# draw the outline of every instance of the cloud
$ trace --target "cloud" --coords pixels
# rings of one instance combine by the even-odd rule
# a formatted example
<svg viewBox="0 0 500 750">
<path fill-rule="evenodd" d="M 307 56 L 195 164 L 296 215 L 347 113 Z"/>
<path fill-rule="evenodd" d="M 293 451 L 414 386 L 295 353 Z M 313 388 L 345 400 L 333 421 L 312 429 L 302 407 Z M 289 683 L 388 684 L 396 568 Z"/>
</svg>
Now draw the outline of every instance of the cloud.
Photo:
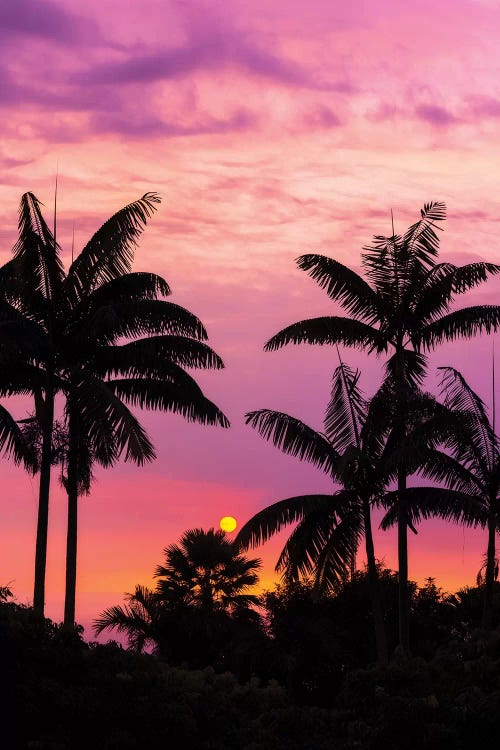
<svg viewBox="0 0 500 750">
<path fill-rule="evenodd" d="M 97 114 L 91 119 L 90 130 L 95 134 L 114 133 L 131 138 L 168 137 L 183 137 L 207 134 L 221 134 L 236 131 L 243 131 L 256 124 L 256 117 L 247 110 L 240 109 L 227 118 L 200 117 L 191 124 L 186 124 L 163 120 L 153 115 L 135 116 L 124 112 L 117 114 Z"/>
<path fill-rule="evenodd" d="M 485 117 L 496 118 L 500 117 L 500 100 L 489 97 L 474 97 L 470 102 L 470 107 L 473 114 Z"/>
<path fill-rule="evenodd" d="M 351 85 L 345 81 L 329 82 L 319 80 L 300 65 L 247 44 L 240 44 L 231 39 L 216 39 L 208 39 L 203 43 L 145 55 L 131 56 L 128 60 L 101 64 L 74 76 L 74 83 L 86 83 L 94 85 L 107 84 L 118 84 L 151 83 L 162 80 L 173 80 L 197 71 L 209 71 L 234 66 L 254 76 L 269 79 L 286 85 L 321 90 L 351 91 Z"/>
<path fill-rule="evenodd" d="M 456 123 L 459 121 L 451 112 L 443 107 L 436 105 L 420 105 L 415 109 L 415 113 L 418 118 L 434 126 L 441 127 Z"/>
<path fill-rule="evenodd" d="M 321 129 L 322 128 L 327 129 L 340 126 L 342 124 L 340 119 L 328 106 L 319 106 L 304 118 L 304 122 L 308 127 Z"/>
<path fill-rule="evenodd" d="M 275 36 L 245 32 L 231 25 L 227 18 L 223 18 L 215 13 L 213 7 L 201 14 L 183 5 L 181 21 L 185 32 L 183 44 L 173 47 L 144 52 L 131 49 L 126 59 L 97 64 L 74 76 L 73 81 L 77 84 L 86 83 L 94 85 L 111 84 L 144 84 L 177 79 L 199 71 L 203 72 L 235 67 L 251 75 L 294 87 L 345 92 L 351 92 L 352 86 L 346 79 L 334 80 L 312 71 L 303 65 L 286 57 L 278 50 Z"/>
<path fill-rule="evenodd" d="M 85 39 L 90 40 L 98 36 L 97 27 L 92 21 L 74 15 L 66 10 L 60 5 L 50 0 L 17 0 L 13 2 L 5 1 L 0 4 L 0 36 L 4 39 L 8 39 L 13 36 L 30 36 L 66 44 L 73 43 L 77 40 Z"/>
</svg>

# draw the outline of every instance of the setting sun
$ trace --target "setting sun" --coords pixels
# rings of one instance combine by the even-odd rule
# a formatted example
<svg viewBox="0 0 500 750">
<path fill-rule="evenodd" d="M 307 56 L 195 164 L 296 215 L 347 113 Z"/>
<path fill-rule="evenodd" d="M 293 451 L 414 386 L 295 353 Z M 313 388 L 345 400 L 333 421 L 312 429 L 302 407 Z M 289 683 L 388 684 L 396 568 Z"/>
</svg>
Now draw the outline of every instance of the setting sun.
<svg viewBox="0 0 500 750">
<path fill-rule="evenodd" d="M 231 532 L 235 530 L 237 525 L 237 522 L 235 518 L 231 516 L 226 516 L 220 519 L 220 529 L 226 532 Z"/>
</svg>

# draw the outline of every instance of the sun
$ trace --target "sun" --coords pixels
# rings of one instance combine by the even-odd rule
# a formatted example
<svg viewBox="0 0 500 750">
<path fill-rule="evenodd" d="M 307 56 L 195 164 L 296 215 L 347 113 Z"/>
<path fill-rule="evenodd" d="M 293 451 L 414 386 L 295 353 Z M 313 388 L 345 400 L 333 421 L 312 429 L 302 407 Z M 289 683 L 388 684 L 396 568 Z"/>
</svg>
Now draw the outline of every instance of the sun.
<svg viewBox="0 0 500 750">
<path fill-rule="evenodd" d="M 226 532 L 231 532 L 235 530 L 237 525 L 237 522 L 235 518 L 231 516 L 224 516 L 220 521 L 220 529 Z"/>
</svg>

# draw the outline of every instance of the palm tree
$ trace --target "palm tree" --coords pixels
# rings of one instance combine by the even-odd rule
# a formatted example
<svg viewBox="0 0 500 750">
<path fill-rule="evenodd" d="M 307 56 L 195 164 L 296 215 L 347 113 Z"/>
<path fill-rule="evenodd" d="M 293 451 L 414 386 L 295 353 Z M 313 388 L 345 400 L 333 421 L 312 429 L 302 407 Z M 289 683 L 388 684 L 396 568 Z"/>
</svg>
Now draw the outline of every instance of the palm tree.
<svg viewBox="0 0 500 750">
<path fill-rule="evenodd" d="M 265 349 L 270 352 L 291 343 L 296 344 L 343 345 L 381 354 L 391 352 L 385 367 L 394 381 L 395 423 L 396 437 L 402 440 L 408 432 L 407 421 L 408 402 L 415 387 L 421 383 L 425 374 L 426 362 L 425 353 L 441 343 L 495 330 L 500 323 L 500 305 L 485 305 L 454 309 L 455 298 L 486 280 L 488 275 L 500 272 L 500 265 L 482 262 L 472 263 L 461 267 L 436 261 L 439 246 L 438 223 L 445 219 L 445 204 L 438 202 L 425 204 L 420 217 L 403 235 L 377 236 L 371 246 L 364 248 L 362 263 L 367 279 L 333 259 L 317 254 L 307 254 L 298 258 L 297 263 L 326 291 L 330 298 L 341 305 L 351 317 L 329 316 L 299 321 L 280 331 L 267 342 Z M 399 638 L 402 651 L 409 654 L 408 555 L 407 546 L 408 509 L 404 491 L 407 485 L 407 471 L 401 466 L 398 475 L 398 547 L 400 599 L 399 616 Z"/>
<path fill-rule="evenodd" d="M 461 498 L 464 494 L 470 505 L 470 522 L 487 529 L 487 546 L 484 568 L 484 582 L 481 570 L 478 578 L 484 585 L 482 626 L 489 629 L 492 623 L 493 595 L 498 564 L 496 556 L 496 534 L 500 527 L 500 448 L 498 437 L 495 433 L 494 421 L 491 423 L 484 403 L 468 384 L 462 374 L 452 367 L 442 367 L 443 375 L 441 383 L 444 395 L 444 404 L 456 419 L 455 428 L 444 441 L 444 447 L 452 457 L 443 456 L 443 467 L 447 463 L 449 470 L 444 477 L 442 471 L 437 475 L 435 469 L 431 476 L 444 480 Z"/>
<path fill-rule="evenodd" d="M 155 575 L 158 580 L 157 590 L 164 599 L 178 601 L 208 613 L 218 610 L 229 611 L 237 611 L 258 603 L 258 599 L 255 595 L 247 593 L 247 589 L 255 585 L 258 580 L 257 570 L 261 567 L 261 561 L 257 558 L 251 560 L 238 553 L 236 545 L 229 540 L 224 532 L 220 530 L 195 528 L 185 532 L 178 543 L 164 548 L 165 562 L 156 568 Z"/>
<path fill-rule="evenodd" d="M 286 453 L 312 463 L 341 485 L 341 489 L 330 495 L 309 495 L 292 497 L 269 506 L 249 520 L 240 531 L 235 542 L 243 549 L 263 543 L 288 524 L 299 522 L 280 555 L 276 568 L 288 578 L 296 579 L 299 575 L 314 576 L 316 589 L 336 588 L 345 577 L 346 571 L 355 557 L 360 538 L 364 535 L 369 585 L 372 607 L 377 657 L 380 663 L 387 662 L 387 646 L 371 520 L 371 505 L 381 500 L 388 479 L 383 464 L 386 433 L 389 425 L 383 414 L 391 411 L 383 392 L 368 405 L 358 386 L 360 373 L 341 363 L 333 374 L 331 397 L 325 413 L 324 433 L 319 433 L 301 421 L 286 414 L 266 409 L 248 413 L 245 420 L 264 437 Z"/>
<path fill-rule="evenodd" d="M 163 654 L 182 661 L 184 656 L 199 651 L 196 638 L 201 639 L 205 652 L 221 646 L 219 630 L 229 622 L 241 622 L 241 617 L 256 617 L 251 607 L 259 602 L 258 596 L 248 593 L 248 589 L 256 584 L 261 563 L 259 559 L 249 559 L 240 554 L 235 546 L 222 531 L 196 529 L 185 531 L 179 543 L 164 548 L 165 562 L 156 569 L 157 586 L 154 591 L 138 585 L 133 594 L 126 594 L 125 606 L 114 606 L 104 611 L 94 623 L 96 635 L 110 629 L 126 634 L 130 649 L 141 651 L 148 645 L 153 645 Z M 227 626 L 222 631 L 227 634 Z"/>
<path fill-rule="evenodd" d="M 30 392 L 34 394 L 37 417 L 44 433 L 40 479 L 40 496 L 35 579 L 35 606 L 42 609 L 45 568 L 50 471 L 55 394 L 59 392 L 65 396 L 65 413 L 68 431 L 67 477 L 68 509 L 67 577 L 65 615 L 66 624 L 74 623 L 74 594 L 76 574 L 77 498 L 90 479 L 92 460 L 109 467 L 124 451 L 126 459 L 141 463 L 154 458 L 154 449 L 145 432 L 127 405 L 174 411 L 199 422 L 228 426 L 227 418 L 207 399 L 184 367 L 222 368 L 222 360 L 203 342 L 208 336 L 199 319 L 185 309 L 162 299 L 171 293 L 166 281 L 153 273 L 130 273 L 134 247 L 140 234 L 159 201 L 157 194 L 147 194 L 110 218 L 93 236 L 65 274 L 59 258 L 60 248 L 44 220 L 37 199 L 30 193 L 21 199 L 20 237 L 15 249 L 14 260 L 25 284 L 16 301 L 21 312 L 38 326 L 45 354 L 32 363 L 21 362 L 16 374 L 6 378 L 1 389 L 3 393 Z"/>
</svg>

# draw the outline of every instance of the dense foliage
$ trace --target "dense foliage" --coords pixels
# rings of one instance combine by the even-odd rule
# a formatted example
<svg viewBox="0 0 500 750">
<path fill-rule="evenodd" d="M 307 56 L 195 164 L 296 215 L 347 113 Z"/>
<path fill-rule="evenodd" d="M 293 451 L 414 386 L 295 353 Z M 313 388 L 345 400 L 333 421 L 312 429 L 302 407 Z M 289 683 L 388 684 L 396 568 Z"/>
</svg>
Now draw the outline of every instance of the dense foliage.
<svg viewBox="0 0 500 750">
<path fill-rule="evenodd" d="M 478 631 L 471 623 L 481 619 L 481 601 L 476 588 L 445 596 L 430 579 L 422 589 L 412 583 L 410 595 L 415 640 L 420 654 L 402 662 L 395 656 L 388 667 L 373 666 L 374 649 L 365 573 L 359 573 L 336 594 L 316 599 L 311 586 L 305 583 L 279 587 L 262 597 L 268 625 L 260 633 L 260 643 L 240 641 L 239 664 L 248 663 L 248 654 L 253 656 L 251 671 L 238 669 L 238 660 L 197 669 L 172 665 L 165 658 L 126 650 L 114 641 L 107 644 L 85 643 L 79 630 L 70 631 L 34 613 L 32 609 L 6 601 L 0 604 L 0 653 L 5 723 L 1 734 L 9 747 L 114 750 L 132 748 L 196 747 L 202 750 L 348 750 L 446 748 L 462 750 L 476 745 L 486 749 L 497 747 L 500 700 L 500 631 Z M 396 621 L 398 584 L 396 573 L 379 571 L 388 620 Z M 500 585 L 495 596 L 495 623 L 500 625 Z M 391 645 L 398 643 L 395 626 L 390 634 Z"/>
</svg>

